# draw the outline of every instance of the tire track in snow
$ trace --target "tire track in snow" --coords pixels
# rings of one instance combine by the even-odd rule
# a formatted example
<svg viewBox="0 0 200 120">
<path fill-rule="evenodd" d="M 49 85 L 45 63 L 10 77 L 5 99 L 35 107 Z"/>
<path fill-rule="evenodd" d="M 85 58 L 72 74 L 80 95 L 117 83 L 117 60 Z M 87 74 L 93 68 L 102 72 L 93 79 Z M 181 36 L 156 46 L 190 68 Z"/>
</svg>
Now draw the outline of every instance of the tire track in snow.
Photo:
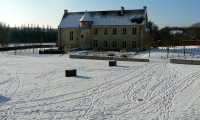
<svg viewBox="0 0 200 120">
<path fill-rule="evenodd" d="M 174 99 L 174 97 L 176 93 L 180 93 L 187 88 L 192 85 L 194 81 L 198 78 L 200 78 L 200 71 L 196 72 L 186 76 L 186 77 L 183 78 L 178 80 L 177 82 L 176 78 L 174 81 L 171 82 L 174 83 L 174 86 L 166 86 L 165 90 L 166 89 L 169 91 L 165 92 L 167 93 L 167 97 L 169 97 L 168 102 L 169 103 L 169 102 L 173 97 Z M 172 105 L 173 104 L 169 104 L 167 111 L 166 113 L 165 111 L 166 115 L 165 113 L 163 117 L 165 117 L 167 119 L 171 118 L 170 117 L 169 115 L 170 111 L 171 110 L 169 110 Z M 169 90 L 170 88 L 171 90 L 170 92 Z M 188 84 L 185 84 L 186 83 Z M 171 95 L 170 93 L 171 92 Z"/>
<path fill-rule="evenodd" d="M 171 102 L 174 98 L 176 94 L 182 92 L 187 87 L 188 87 L 193 83 L 195 79 L 200 78 L 200 72 L 193 73 L 181 79 L 177 79 L 177 75 L 180 75 L 179 70 L 175 69 L 175 72 L 172 67 L 173 66 L 168 66 L 172 68 L 168 68 L 170 69 L 169 70 L 171 69 L 171 74 L 173 74 L 171 78 L 167 78 L 167 79 L 171 79 L 172 80 L 167 82 L 172 84 L 166 85 L 165 86 L 165 87 L 160 90 L 157 96 L 161 96 L 157 99 L 157 103 L 158 101 L 159 103 L 160 108 L 155 111 L 159 112 L 159 117 L 157 118 L 164 119 L 170 119 L 170 113 L 172 112 L 171 108 L 172 104 Z M 188 80 L 190 84 L 186 84 L 186 85 L 184 88 L 184 83 L 187 82 Z M 161 95 L 164 94 L 165 94 L 165 96 Z"/>
<path fill-rule="evenodd" d="M 80 107 L 89 104 L 92 99 L 93 97 L 94 99 L 94 94 L 95 96 L 97 95 L 111 89 L 121 85 L 124 84 L 125 84 L 125 82 L 131 81 L 134 77 L 137 78 L 138 76 L 138 75 L 133 77 L 132 78 L 120 81 L 119 81 L 115 79 L 114 79 L 111 81 L 101 84 L 101 86 L 93 87 L 93 89 L 89 90 L 88 90 L 85 92 L 87 93 L 83 92 L 81 93 L 85 93 L 84 95 L 82 94 L 82 96 L 77 98 L 61 101 L 60 101 L 53 103 L 48 103 L 44 105 L 47 105 L 56 104 L 64 102 L 68 102 L 72 100 L 76 100 L 81 101 L 83 100 L 81 99 L 88 98 L 92 98 L 87 100 L 86 101 L 80 102 L 78 107 Z M 87 111 L 86 109 L 86 114 L 82 116 L 87 116 L 94 107 L 90 107 Z M 130 74 L 136 70 L 129 72 L 129 74 L 126 74 L 119 77 L 117 79 L 121 80 L 124 77 Z M 149 65 L 148 66 L 148 68 L 146 68 L 147 66 L 144 66 L 146 69 L 144 70 L 149 69 L 146 71 L 150 70 L 149 66 L 150 67 L 155 67 L 156 63 L 153 64 Z M 32 107 L 37 107 L 35 106 L 27 106 L 23 108 L 26 108 L 24 109 Z M 95 101 L 97 102 L 94 102 L 93 106 L 95 106 L 95 104 L 98 104 L 98 101 Z M 140 75 L 144 72 L 145 72 L 143 69 L 140 73 Z M 113 85 L 109 84 L 106 83 L 112 83 L 110 82 L 114 82 Z M 141 69 L 141 67 L 140 67 L 137 69 Z M 95 90 L 96 91 L 91 91 L 91 90 Z M 107 99 L 105 96 L 104 99 Z M 38 105 L 40 106 L 41 105 L 42 107 L 42 104 Z M 125 73 L 127 73 L 126 70 Z M 103 101 L 101 100 L 100 100 L 99 101 Z M 48 98 L 47 100 L 49 100 Z M 94 89 L 95 88 L 97 89 Z"/>
<path fill-rule="evenodd" d="M 136 101 L 136 99 L 133 100 L 132 96 L 136 96 L 137 94 L 138 93 L 146 88 L 151 81 L 152 78 L 151 77 L 156 74 L 156 71 L 159 71 L 161 68 L 160 64 L 159 66 L 157 66 L 154 68 L 150 70 L 145 72 L 145 75 L 142 75 L 142 78 L 141 78 L 137 81 L 131 84 L 128 89 L 126 95 L 128 99 L 129 100 Z M 131 95 L 131 93 L 133 90 L 133 88 L 139 88 L 135 90 L 134 91 Z M 140 85 L 137 87 L 135 86 Z M 141 84 L 141 88 L 140 86 Z M 147 94 L 149 94 L 148 92 Z"/>
<path fill-rule="evenodd" d="M 166 78 L 162 79 L 164 80 L 158 81 L 158 84 L 157 85 L 152 87 L 151 89 L 150 87 L 150 90 L 144 98 L 145 98 L 144 101 L 145 102 L 138 103 L 140 104 L 132 108 L 126 112 L 125 111 L 126 115 L 123 115 L 125 113 L 122 113 L 122 119 L 123 118 L 127 116 L 127 114 L 128 116 L 130 112 L 134 110 L 137 110 L 138 108 L 142 108 L 142 111 L 137 112 L 140 114 L 144 112 L 149 106 L 149 105 L 147 104 L 150 104 L 150 106 L 155 105 L 156 105 L 157 102 L 152 101 L 152 100 L 156 98 L 152 97 L 150 98 L 151 95 L 148 95 L 152 93 L 150 92 L 154 92 L 151 90 L 154 90 L 162 84 L 165 80 L 170 79 L 168 77 Z M 162 72 L 163 71 L 160 72 L 158 69 L 159 74 L 156 74 L 153 76 L 157 78 L 153 78 L 159 80 L 161 76 Z M 164 67 L 166 66 L 161 66 Z M 148 101 L 148 103 L 146 102 Z M 152 104 L 150 103 L 152 102 Z M 139 119 L 138 117 L 137 119 Z M 135 112 L 134 113 L 135 115 Z"/>
<path fill-rule="evenodd" d="M 14 75 L 14 76 L 11 80 L 9 77 L 9 80 L 5 80 L 7 81 L 2 84 L 9 83 L 8 86 L 9 86 L 5 91 L 4 95 L 7 96 L 6 94 L 7 94 L 7 90 L 8 92 L 10 88 L 11 89 L 13 84 L 16 83 L 18 83 L 17 87 L 11 95 L 7 95 L 10 97 L 7 98 L 11 99 L 16 93 L 20 87 L 21 83 L 21 79 L 18 75 Z M 1 108 L 3 105 L 0 106 L 0 107 Z M 6 104 L 6 103 L 7 102 L 3 103 Z"/>
<path fill-rule="evenodd" d="M 136 95 L 140 94 L 141 91 L 145 91 L 145 90 L 148 86 L 149 88 L 148 83 L 152 82 L 151 81 L 152 77 L 154 77 L 154 79 L 159 80 L 162 74 L 162 71 L 159 70 L 163 70 L 161 68 L 165 67 L 161 64 L 159 65 L 153 69 L 149 71 L 146 72 L 147 75 L 140 79 L 140 82 L 138 82 L 138 84 L 139 86 L 135 88 L 139 88 L 132 91 L 135 91 L 129 96 L 138 96 Z M 140 104 L 134 107 L 130 107 L 130 110 L 129 110 L 125 112 L 121 113 L 122 118 L 126 117 L 127 114 L 128 116 L 129 112 L 130 112 L 134 110 L 139 108 L 140 106 L 140 108 L 147 104 L 148 103 L 142 102 L 137 104 Z M 154 86 L 151 88 L 150 89 L 149 93 L 148 91 L 145 97 L 144 95 L 144 101 L 148 101 L 148 97 L 150 97 L 153 91 L 150 91 L 155 89 L 155 86 Z M 145 85 L 139 85 L 143 83 L 144 81 Z M 135 100 L 132 102 L 137 102 L 136 97 Z M 131 92 L 129 88 L 128 91 L 129 92 Z M 140 113 L 142 112 L 144 111 L 140 111 Z M 126 115 L 123 115 L 124 114 L 126 113 Z M 130 87 L 132 87 L 131 85 Z M 159 69 L 156 69 L 157 68 Z"/>
<path fill-rule="evenodd" d="M 14 75 L 13 79 L 8 82 L 8 83 L 12 83 L 10 84 L 9 85 L 9 86 L 5 93 L 6 97 L 7 96 L 9 96 L 8 99 L 11 99 L 18 91 L 21 85 L 21 79 L 19 75 L 18 74 L 21 69 L 21 66 L 20 69 L 18 69 Z M 7 119 L 9 115 L 12 116 L 13 116 L 13 112 L 11 111 L 16 107 L 10 107 L 10 108 L 5 111 L 7 112 L 4 111 L 6 114 L 3 119 Z M 10 95 L 6 95 L 7 94 L 9 94 L 6 92 L 10 89 L 13 89 L 13 86 L 11 85 L 16 85 L 16 88 Z M 4 102 L 0 107 L 0 109 L 5 105 L 6 105 L 8 101 Z M 11 106 L 15 106 L 13 103 Z"/>
<path fill-rule="evenodd" d="M 157 69 L 153 67 L 157 67 L 155 66 L 156 65 L 152 66 L 146 70 L 139 73 L 140 74 L 134 77 L 131 77 L 131 79 L 127 79 L 122 82 L 123 84 L 130 81 L 134 78 L 138 77 L 144 73 L 145 72 L 150 71 L 152 68 Z M 87 110 L 87 113 L 89 113 L 91 111 L 93 110 L 89 108 L 94 108 L 94 104 L 93 102 L 92 107 L 88 108 L 90 109 L 89 112 Z M 101 98 L 101 99 L 98 99 L 98 101 L 102 101 L 102 99 L 102 98 L 109 98 L 110 97 L 98 97 Z M 138 81 L 134 83 L 138 83 L 142 80 L 144 79 L 141 79 Z M 88 115 L 86 114 L 81 117 L 84 117 Z M 114 94 L 113 96 L 115 96 Z M 151 72 L 151 74 L 152 74 L 152 73 Z M 147 74 L 147 76 L 148 76 L 148 75 Z M 123 75 L 123 77 L 124 77 L 124 76 Z M 116 87 L 116 86 L 115 85 L 115 87 Z M 95 100 L 95 102 L 96 102 L 96 101 Z M 97 102 L 97 103 L 98 103 L 99 102 Z"/>
<path fill-rule="evenodd" d="M 56 69 L 53 70 L 49 72 L 40 74 L 40 75 L 35 77 L 35 79 L 41 79 L 45 80 L 43 79 L 47 80 L 46 84 L 44 88 L 40 88 L 36 87 L 38 86 L 37 82 L 35 85 L 35 89 L 31 92 L 36 91 L 34 92 L 39 92 L 39 95 L 38 93 L 36 97 L 35 95 L 31 101 L 34 101 L 34 99 L 39 97 L 43 95 L 44 93 L 45 95 L 45 92 L 49 89 L 50 85 L 50 81 L 51 81 L 54 75 L 52 74 L 56 74 L 54 73 L 58 70 Z"/>
<path fill-rule="evenodd" d="M 99 103 L 97 102 L 102 100 L 98 100 L 91 104 L 92 103 L 90 102 L 94 97 L 94 95 L 107 91 L 105 90 L 102 91 L 102 88 L 99 88 L 102 86 L 98 87 L 100 86 L 96 87 L 96 88 L 95 90 L 94 88 L 92 92 L 94 93 L 91 93 L 88 91 L 82 95 L 86 97 L 82 98 L 84 100 L 78 103 L 80 104 L 76 104 L 74 110 L 76 108 L 80 108 L 85 105 L 89 103 L 92 105 L 90 106 L 92 107 L 89 107 L 86 111 L 84 115 L 81 116 L 83 117 L 87 115 L 85 114 L 88 114 L 91 110 L 92 112 L 92 110 L 94 107 L 94 103 Z M 129 73 L 124 75 L 117 78 L 116 79 L 123 78 L 123 77 L 128 75 L 132 73 L 134 71 L 132 71 Z M 113 80 L 117 81 L 115 79 Z M 106 83 L 105 85 L 107 85 Z M 110 86 L 109 84 L 108 86 Z M 110 90 L 109 88 L 108 90 Z M 107 86 L 106 87 L 107 89 Z"/>
<path fill-rule="evenodd" d="M 21 80 L 20 76 L 19 76 L 16 74 L 13 80 L 13 81 L 10 82 L 17 83 L 18 83 L 17 87 L 13 93 L 7 98 L 10 99 L 18 92 L 18 91 L 21 85 Z M 8 119 L 9 115 L 11 118 L 14 114 L 13 113 L 14 108 L 15 110 L 15 106 L 13 103 L 10 108 L 5 111 L 3 111 L 5 114 L 3 118 L 1 119 Z M 8 101 L 7 101 L 3 103 L 0 107 L 0 109 L 7 104 Z M 10 87 L 12 87 L 11 85 Z"/>
<path fill-rule="evenodd" d="M 113 79 L 107 82 L 101 84 L 97 86 L 86 89 L 87 90 L 79 91 L 75 92 L 66 94 L 64 95 L 57 96 L 43 99 L 36 99 L 31 102 L 42 101 L 52 99 L 57 99 L 57 97 L 62 97 L 75 94 L 78 95 L 76 94 L 80 94 L 79 97 L 77 97 L 65 100 L 58 101 L 54 103 L 48 103 L 45 105 L 59 104 L 59 103 L 72 101 L 85 98 L 89 97 L 94 94 L 99 94 L 106 91 L 106 90 L 110 90 L 112 88 L 120 85 L 121 84 L 122 84 L 124 83 L 120 82 L 120 84 L 117 84 L 116 85 L 109 88 L 106 88 L 110 86 L 107 84 L 115 81 L 116 81 L 125 76 L 130 74 L 135 71 L 136 71 L 141 68 L 149 66 L 152 67 L 156 64 L 158 63 L 154 63 L 152 64 L 148 65 L 150 64 L 148 64 L 136 66 L 132 67 L 134 68 L 134 70 L 128 73 L 124 72 L 127 74 L 121 75 L 122 76 L 115 78 L 117 79 Z M 19 108 L 20 109 L 24 109 L 32 107 L 41 106 L 42 106 L 40 103 L 39 105 L 31 106 L 27 106 Z M 99 93 L 98 90 L 102 88 L 103 88 L 105 89 L 103 91 L 102 89 Z M 130 78 L 129 81 L 131 80 Z M 135 77 L 137 77 L 136 75 Z M 131 71 L 131 68 L 130 69 Z"/>
<path fill-rule="evenodd" d="M 164 88 L 162 86 L 160 89 L 163 90 L 164 94 L 165 95 L 161 94 L 158 94 L 156 95 L 147 101 L 151 102 L 154 98 L 154 101 L 157 101 L 152 103 L 147 103 L 150 104 L 147 108 L 143 109 L 146 110 L 149 108 L 152 108 L 153 106 L 157 106 L 156 109 L 157 109 L 156 112 L 158 113 L 157 118 L 160 119 L 170 119 L 170 109 L 172 108 L 170 108 L 172 104 L 171 102 L 174 97 L 176 93 L 176 81 L 175 81 L 177 77 L 177 76 L 179 73 L 178 71 L 174 72 L 175 71 L 171 71 L 171 70 L 167 65 L 167 71 L 168 71 L 170 72 L 165 75 L 170 74 L 168 75 L 172 77 L 169 77 L 165 78 L 160 82 L 163 84 Z M 140 118 L 142 118 L 147 114 L 145 114 Z M 157 88 L 158 90 L 156 91 L 160 91 L 159 88 Z M 168 84 L 169 83 L 171 84 Z"/>
<path fill-rule="evenodd" d="M 92 95 L 91 92 L 94 94 L 98 94 L 98 92 L 98 91 L 100 92 L 104 92 L 107 90 L 105 89 L 109 90 L 115 87 L 121 85 L 119 84 L 123 84 L 123 81 L 122 81 L 118 83 L 118 82 L 113 85 L 112 84 L 111 82 L 115 82 L 117 79 L 121 79 L 126 76 L 139 69 L 144 67 L 151 66 L 149 67 L 154 67 L 155 64 L 151 65 L 146 65 L 138 66 L 138 68 L 134 66 L 133 69 L 134 67 L 134 71 L 132 71 L 127 74 L 121 76 L 116 79 L 114 79 L 105 83 L 102 84 L 96 87 L 94 87 L 90 90 L 93 90 L 93 91 L 89 91 L 87 90 L 86 94 L 81 97 L 75 98 L 76 99 L 72 99 L 69 101 L 74 100 L 80 99 L 88 97 Z M 89 103 L 87 102 L 82 102 L 84 103 L 79 103 L 82 104 L 83 104 L 83 105 Z M 104 88 L 104 90 L 100 90 L 100 91 L 98 90 L 101 89 L 98 87 Z M 132 70 L 132 68 L 131 68 L 126 71 L 131 70 Z M 126 79 L 127 82 L 131 80 L 132 78 L 127 81 Z M 97 100 L 95 104 L 99 102 Z M 112 86 L 114 87 L 110 87 L 110 85 Z M 93 92 L 95 91 L 94 90 L 97 91 L 97 92 Z M 139 73 L 141 74 L 144 72 Z M 50 104 L 45 104 L 48 105 Z M 90 111 L 92 110 L 87 110 Z M 101 101 L 100 99 L 99 101 Z M 65 102 L 64 100 L 63 102 Z M 58 103 L 60 103 L 59 101 Z M 82 105 L 79 106 L 80 107 Z M 28 107 L 27 105 L 26 107 Z M 93 108 L 92 106 L 91 108 Z M 111 84 L 108 84 L 109 83 Z"/>
</svg>

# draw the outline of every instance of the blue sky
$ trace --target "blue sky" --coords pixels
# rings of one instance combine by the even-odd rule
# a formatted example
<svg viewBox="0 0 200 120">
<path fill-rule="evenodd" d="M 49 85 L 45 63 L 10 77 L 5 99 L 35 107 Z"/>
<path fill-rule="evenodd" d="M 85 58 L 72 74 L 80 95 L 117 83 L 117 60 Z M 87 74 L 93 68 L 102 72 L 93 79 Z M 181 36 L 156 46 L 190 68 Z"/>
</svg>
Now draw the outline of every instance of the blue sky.
<svg viewBox="0 0 200 120">
<path fill-rule="evenodd" d="M 87 10 L 87 11 L 110 10 L 119 10 L 123 5 L 127 9 L 141 9 L 145 6 L 147 6 L 149 19 L 155 23 L 161 28 L 165 26 L 189 26 L 196 22 L 200 22 L 200 0 L 0 0 L 0 21 L 7 24 L 11 26 L 20 26 L 23 24 L 27 25 L 30 24 L 38 25 L 42 26 L 42 25 L 46 26 L 49 25 L 56 29 L 59 24 L 65 9 L 69 10 L 69 12 L 83 11 Z"/>
</svg>

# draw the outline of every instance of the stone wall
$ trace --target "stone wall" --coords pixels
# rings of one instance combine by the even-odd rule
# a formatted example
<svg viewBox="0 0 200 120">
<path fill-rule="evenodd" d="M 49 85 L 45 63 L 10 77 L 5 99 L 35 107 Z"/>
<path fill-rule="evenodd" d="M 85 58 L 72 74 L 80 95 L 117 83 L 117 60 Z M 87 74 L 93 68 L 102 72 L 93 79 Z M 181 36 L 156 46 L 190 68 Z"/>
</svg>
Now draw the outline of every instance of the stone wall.
<svg viewBox="0 0 200 120">
<path fill-rule="evenodd" d="M 64 49 L 66 45 L 67 47 L 69 46 L 72 48 L 80 48 L 80 40 L 82 40 L 86 42 L 86 48 L 90 48 L 93 49 L 94 41 L 95 40 L 99 41 L 98 42 L 98 48 L 96 49 L 113 50 L 121 50 L 122 48 L 122 41 L 126 41 L 126 50 L 132 51 L 132 41 L 136 41 L 137 46 L 136 44 L 137 50 L 149 49 L 148 48 L 148 42 L 146 38 L 144 37 L 146 36 L 144 32 L 144 26 L 138 26 L 140 25 L 136 26 L 92 26 L 91 29 L 85 30 L 84 29 L 82 30 L 79 28 L 73 28 L 59 29 L 58 32 L 58 46 L 60 50 Z M 117 46 L 116 49 L 113 49 L 112 42 L 115 41 L 117 42 Z M 132 32 L 132 28 L 136 28 L 137 30 L 137 34 L 133 35 Z M 70 31 L 73 31 L 73 40 L 70 40 Z M 98 30 L 98 34 L 96 35 L 94 35 L 94 28 L 97 28 Z M 117 34 L 115 35 L 113 35 L 113 28 L 116 28 L 117 30 Z M 126 35 L 124 35 L 122 34 L 123 28 L 126 28 Z M 105 40 L 107 43 L 108 47 L 105 48 L 103 44 Z M 107 35 L 104 35 L 104 28 L 107 28 Z M 84 37 L 82 38 L 81 39 L 81 34 Z M 90 45 L 90 47 L 87 46 Z M 61 35 L 61 39 L 60 37 Z"/>
<path fill-rule="evenodd" d="M 186 60 L 174 59 L 170 59 L 170 63 L 179 64 L 183 64 L 196 65 L 200 65 L 200 61 L 194 60 Z"/>
<path fill-rule="evenodd" d="M 124 61 L 128 61 L 143 62 L 149 62 L 149 59 L 144 59 L 130 58 L 115 57 L 106 56 L 102 57 L 96 56 L 92 56 L 78 55 L 71 55 L 68 57 L 75 59 L 85 59 L 100 60 L 111 60 Z"/>
<path fill-rule="evenodd" d="M 146 49 L 147 49 L 146 43 L 144 40 L 143 44 L 145 45 L 141 45 L 142 42 L 140 41 L 144 38 L 141 38 L 143 34 L 140 32 L 145 30 L 142 29 L 144 29 L 142 25 L 140 29 L 140 27 L 139 25 L 137 26 L 92 26 L 91 33 L 92 33 L 91 35 L 93 40 L 97 40 L 99 45 L 98 44 L 99 48 L 101 48 L 111 50 L 113 50 L 112 43 L 114 40 L 117 41 L 117 50 L 121 50 L 122 48 L 122 41 L 126 41 L 127 48 L 126 49 L 130 51 L 132 50 L 132 41 L 136 41 L 137 45 L 136 45 L 139 50 Z M 105 40 L 108 41 L 108 47 L 106 48 L 104 48 L 103 43 Z M 133 35 L 132 32 L 132 28 L 136 28 L 137 30 L 137 34 Z M 97 28 L 98 30 L 98 34 L 96 35 L 94 35 L 94 28 Z M 117 30 L 117 34 L 115 35 L 113 35 L 113 28 L 116 28 Z M 106 35 L 104 35 L 104 28 L 107 28 L 108 32 L 108 34 Z M 124 35 L 122 34 L 123 28 L 126 28 L 126 35 Z"/>
<path fill-rule="evenodd" d="M 70 46 L 72 48 L 79 48 L 80 42 L 80 29 L 78 28 L 68 28 L 66 29 L 59 29 L 58 32 L 58 46 L 60 50 L 62 50 L 66 47 L 65 46 L 69 47 Z M 73 40 L 70 40 L 70 31 L 73 31 Z M 61 35 L 61 40 L 60 38 Z"/>
</svg>

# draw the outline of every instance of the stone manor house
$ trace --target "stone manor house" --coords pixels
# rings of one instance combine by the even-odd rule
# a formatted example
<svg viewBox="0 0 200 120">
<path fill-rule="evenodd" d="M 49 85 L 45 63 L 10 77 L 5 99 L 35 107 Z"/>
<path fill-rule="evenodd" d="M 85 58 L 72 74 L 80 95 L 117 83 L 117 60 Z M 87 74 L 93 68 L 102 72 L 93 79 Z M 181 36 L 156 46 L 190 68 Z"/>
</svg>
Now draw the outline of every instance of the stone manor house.
<svg viewBox="0 0 200 120">
<path fill-rule="evenodd" d="M 84 50 L 120 50 L 137 51 L 141 51 L 149 48 L 147 22 L 148 24 L 147 7 L 144 5 L 143 9 L 131 10 L 126 10 L 122 6 L 120 10 L 98 11 L 73 12 L 68 12 L 68 10 L 64 10 L 64 14 L 62 19 L 58 27 L 58 46 L 59 50 L 64 50 L 68 49 L 76 48 Z"/>
</svg>

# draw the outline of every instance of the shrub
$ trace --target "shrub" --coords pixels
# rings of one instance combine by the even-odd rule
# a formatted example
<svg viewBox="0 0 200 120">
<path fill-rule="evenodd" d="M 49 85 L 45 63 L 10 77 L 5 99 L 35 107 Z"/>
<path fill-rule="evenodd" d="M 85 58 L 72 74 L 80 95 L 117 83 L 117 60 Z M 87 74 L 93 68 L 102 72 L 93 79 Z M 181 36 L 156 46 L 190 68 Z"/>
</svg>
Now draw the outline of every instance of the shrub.
<svg viewBox="0 0 200 120">
<path fill-rule="evenodd" d="M 115 56 L 115 54 L 113 53 L 108 53 L 108 56 Z"/>
<path fill-rule="evenodd" d="M 126 54 L 122 54 L 119 56 L 124 57 L 128 57 L 128 55 Z"/>
</svg>

